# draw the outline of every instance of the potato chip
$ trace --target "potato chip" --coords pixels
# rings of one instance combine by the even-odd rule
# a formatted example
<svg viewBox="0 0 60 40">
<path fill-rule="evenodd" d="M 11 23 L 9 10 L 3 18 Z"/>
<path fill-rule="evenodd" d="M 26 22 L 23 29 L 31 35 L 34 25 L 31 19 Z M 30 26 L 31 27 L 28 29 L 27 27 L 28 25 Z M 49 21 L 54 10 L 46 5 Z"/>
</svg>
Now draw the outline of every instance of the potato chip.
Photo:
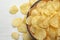
<svg viewBox="0 0 60 40">
<path fill-rule="evenodd" d="M 60 17 L 60 2 L 56 0 L 57 1 L 53 0 L 52 2 L 51 0 L 42 0 L 37 5 L 35 5 L 36 6 L 29 11 L 30 8 L 37 0 L 29 0 L 29 3 L 25 3 L 25 4 L 23 4 L 20 6 L 20 9 L 23 15 L 24 14 L 26 17 L 27 13 L 29 11 L 30 15 L 26 18 L 25 16 L 23 20 L 19 18 L 17 18 L 15 20 L 14 19 L 12 23 L 13 26 L 17 27 L 17 29 L 18 31 L 23 33 L 23 40 L 32 40 L 28 32 L 27 32 L 26 24 L 30 25 L 30 32 L 34 38 L 35 37 L 37 40 L 56 40 L 57 39 L 57 40 L 60 40 L 60 27 L 59 27 L 60 25 L 59 25 L 60 23 L 59 23 L 60 21 L 59 21 L 60 20 L 59 17 Z M 12 34 L 12 36 L 14 39 L 18 39 L 19 37 L 18 37 L 19 35 L 15 33 Z M 16 13 L 19 10 L 15 7 L 15 9 L 10 9 L 13 10 L 13 11 L 10 12 L 13 13 L 13 14 Z M 17 9 L 17 11 L 15 9 Z M 13 11 L 15 11 L 13 12 Z M 48 2 L 47 1 L 48 1 Z M 13 8 L 13 7 L 12 7 Z"/>
<path fill-rule="evenodd" d="M 14 5 L 10 8 L 9 12 L 12 14 L 16 14 L 18 11 L 18 9 L 16 5 Z"/>
<path fill-rule="evenodd" d="M 58 1 L 53 1 L 52 4 L 55 10 L 59 10 L 60 6 L 60 2 Z"/>
<path fill-rule="evenodd" d="M 48 26 L 45 27 L 45 25 L 43 24 L 47 24 L 48 25 L 48 23 L 44 22 L 45 23 L 42 22 L 46 19 L 45 18 L 44 16 L 34 16 L 32 19 L 31 24 L 32 22 L 32 26 L 36 27 L 40 28 L 39 27 L 46 28 Z M 48 22 L 47 19 L 46 21 Z"/>
<path fill-rule="evenodd" d="M 44 15 L 49 16 L 53 14 L 54 10 L 53 6 L 52 5 L 52 1 L 48 1 L 47 4 L 45 1 L 43 7 L 39 7 L 41 8 L 40 11 L 41 9 L 41 13 L 46 14 Z M 39 10 L 39 9 L 38 8 L 38 10 Z"/>
<path fill-rule="evenodd" d="M 29 0 L 30 5 L 32 5 L 38 0 Z"/>
<path fill-rule="evenodd" d="M 23 40 L 32 40 L 29 34 L 30 33 L 23 33 Z"/>
<path fill-rule="evenodd" d="M 46 16 L 50 16 L 51 14 L 49 10 L 47 9 L 43 9 L 41 13 L 45 14 Z"/>
<path fill-rule="evenodd" d="M 45 5 L 47 5 L 46 8 L 49 12 L 50 13 L 46 13 L 52 15 L 55 11 L 55 10 L 52 4 L 52 1 L 47 1 L 49 2 Z"/>
<path fill-rule="evenodd" d="M 25 24 L 21 24 L 21 26 L 17 27 L 17 29 L 19 32 L 26 33 L 27 31 L 26 25 Z"/>
<path fill-rule="evenodd" d="M 31 23 L 32 21 L 32 25 L 35 25 L 33 26 L 38 25 L 38 21 L 40 18 L 40 16 L 35 16 L 33 17 Z"/>
<path fill-rule="evenodd" d="M 49 23 L 50 17 L 48 17 L 40 24 L 38 25 L 42 28 L 48 28 L 49 27 Z"/>
<path fill-rule="evenodd" d="M 59 20 L 58 22 L 59 18 L 58 20 L 58 15 L 56 15 L 50 19 L 50 25 L 55 28 L 59 28 Z"/>
<path fill-rule="evenodd" d="M 21 25 L 22 23 L 22 19 L 20 18 L 15 18 L 12 22 L 12 26 L 15 27 L 17 27 Z"/>
<path fill-rule="evenodd" d="M 34 34 L 36 30 L 36 28 L 32 26 L 30 27 L 30 31 Z"/>
<path fill-rule="evenodd" d="M 13 39 L 18 40 L 19 38 L 19 34 L 17 32 L 13 32 L 11 35 Z"/>
<path fill-rule="evenodd" d="M 34 35 L 36 39 L 37 37 L 37 40 L 42 40 L 46 37 L 46 33 L 45 29 L 39 28 L 41 29 L 36 30 L 36 33 Z"/>
<path fill-rule="evenodd" d="M 41 1 L 37 4 L 37 8 L 42 8 L 46 6 L 46 2 L 45 1 Z"/>
<path fill-rule="evenodd" d="M 40 1 L 37 5 L 37 9 L 40 13 L 43 9 L 44 8 L 46 8 L 46 2 L 42 1 Z"/>
<path fill-rule="evenodd" d="M 30 16 L 26 19 L 26 23 L 29 25 L 31 25 L 32 16 Z"/>
<path fill-rule="evenodd" d="M 57 29 L 53 28 L 54 27 L 49 26 L 49 31 L 48 32 L 51 39 L 51 40 L 55 40 L 55 38 L 57 35 Z"/>
<path fill-rule="evenodd" d="M 20 10 L 22 13 L 22 14 L 26 15 L 29 10 L 30 7 L 29 3 L 25 3 L 20 6 Z"/>
<path fill-rule="evenodd" d="M 32 9 L 31 12 L 31 16 L 41 15 L 40 14 L 40 12 L 36 9 Z"/>
</svg>

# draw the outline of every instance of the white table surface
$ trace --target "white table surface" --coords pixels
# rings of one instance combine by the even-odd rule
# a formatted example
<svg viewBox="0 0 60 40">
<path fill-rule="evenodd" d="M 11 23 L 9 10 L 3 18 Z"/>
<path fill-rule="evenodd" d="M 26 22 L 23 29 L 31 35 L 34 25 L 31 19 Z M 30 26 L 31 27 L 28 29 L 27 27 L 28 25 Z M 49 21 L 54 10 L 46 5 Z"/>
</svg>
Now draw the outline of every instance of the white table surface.
<svg viewBox="0 0 60 40">
<path fill-rule="evenodd" d="M 14 29 L 11 24 L 12 20 L 15 18 L 22 17 L 23 19 L 23 16 L 20 11 L 20 9 L 19 12 L 17 14 L 13 15 L 12 16 L 9 12 L 9 8 L 13 5 L 15 5 L 19 8 L 19 6 L 23 3 L 27 2 L 29 0 L 0 0 L 0 40 L 13 40 L 11 37 L 11 33 L 13 32 L 17 32 L 17 29 Z M 21 35 L 19 39 L 20 40 L 22 40 L 23 39 Z"/>
</svg>

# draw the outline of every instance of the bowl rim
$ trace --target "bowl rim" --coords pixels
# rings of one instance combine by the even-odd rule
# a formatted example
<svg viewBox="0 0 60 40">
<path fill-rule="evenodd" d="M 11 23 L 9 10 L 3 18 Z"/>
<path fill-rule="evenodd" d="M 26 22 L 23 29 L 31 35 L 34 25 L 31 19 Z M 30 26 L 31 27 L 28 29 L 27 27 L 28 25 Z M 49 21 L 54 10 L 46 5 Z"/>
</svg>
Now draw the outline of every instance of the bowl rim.
<svg viewBox="0 0 60 40">
<path fill-rule="evenodd" d="M 33 7 L 41 1 L 42 0 L 37 0 L 30 8 L 30 9 L 27 13 L 27 15 L 26 20 L 29 16 L 29 13 L 32 8 L 35 8 Z M 30 25 L 26 24 L 28 33 L 29 33 L 32 39 L 33 40 L 37 40 L 32 34 L 29 28 L 29 26 Z"/>
</svg>

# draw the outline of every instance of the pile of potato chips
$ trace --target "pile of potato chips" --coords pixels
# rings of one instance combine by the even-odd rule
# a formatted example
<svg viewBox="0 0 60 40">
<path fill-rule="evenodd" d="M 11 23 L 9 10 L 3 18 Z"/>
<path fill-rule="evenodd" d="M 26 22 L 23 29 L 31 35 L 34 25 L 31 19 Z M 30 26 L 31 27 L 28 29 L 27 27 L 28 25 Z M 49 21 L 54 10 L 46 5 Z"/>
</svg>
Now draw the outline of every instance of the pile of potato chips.
<svg viewBox="0 0 60 40">
<path fill-rule="evenodd" d="M 37 1 L 39 0 L 29 0 L 29 2 L 25 4 L 22 4 L 20 7 L 20 9 L 23 15 L 24 14 L 25 15 L 24 19 L 18 18 L 14 19 L 12 23 L 13 27 L 17 28 L 18 31 L 23 33 L 23 40 L 33 40 L 30 38 L 30 34 L 29 36 L 26 26 L 26 24 L 31 25 L 30 28 L 30 30 L 33 36 L 38 40 L 60 40 L 60 1 L 59 0 L 55 0 L 51 1 L 52 0 L 47 1 L 45 0 L 41 1 L 34 7 L 30 9 L 31 6 Z M 28 10 L 30 15 L 29 14 L 28 18 L 26 18 L 27 14 Z M 14 12 L 13 11 L 13 13 L 14 13 Z"/>
<path fill-rule="evenodd" d="M 59 12 L 60 12 L 60 2 L 59 1 L 48 1 L 49 2 L 41 1 L 36 5 L 35 8 L 32 8 L 32 10 L 30 11 L 30 16 L 27 18 L 29 21 L 27 22 L 28 25 L 31 25 L 31 27 L 34 27 L 29 29 L 31 29 L 31 32 L 37 40 L 42 40 L 45 39 L 45 40 L 49 38 L 50 40 L 57 40 L 57 37 L 59 37 L 60 35 L 59 35 L 60 33 L 59 32 L 60 30 L 59 29 L 60 29 L 59 24 L 60 24 L 60 20 L 59 19 L 60 19 L 60 15 L 59 15 L 60 13 Z M 33 28 L 35 28 L 34 31 L 32 31 L 33 30 Z M 30 20 L 29 19 L 30 19 Z"/>
</svg>

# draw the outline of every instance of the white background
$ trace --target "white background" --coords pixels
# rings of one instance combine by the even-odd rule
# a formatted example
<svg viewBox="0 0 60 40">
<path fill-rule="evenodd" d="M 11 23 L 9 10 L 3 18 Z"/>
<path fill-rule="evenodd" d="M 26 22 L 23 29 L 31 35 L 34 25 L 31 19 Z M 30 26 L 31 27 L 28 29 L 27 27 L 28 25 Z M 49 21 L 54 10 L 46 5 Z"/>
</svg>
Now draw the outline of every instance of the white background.
<svg viewBox="0 0 60 40">
<path fill-rule="evenodd" d="M 11 33 L 13 32 L 17 32 L 17 29 L 13 28 L 11 24 L 11 23 L 14 18 L 18 18 L 19 17 L 23 18 L 23 16 L 20 11 L 20 9 L 17 14 L 13 15 L 12 16 L 9 12 L 9 8 L 13 5 L 16 5 L 18 8 L 19 10 L 20 5 L 23 3 L 27 2 L 29 0 L 0 0 L 0 40 L 13 40 L 11 37 Z M 22 40 L 22 37 L 20 36 L 19 40 Z"/>
</svg>

